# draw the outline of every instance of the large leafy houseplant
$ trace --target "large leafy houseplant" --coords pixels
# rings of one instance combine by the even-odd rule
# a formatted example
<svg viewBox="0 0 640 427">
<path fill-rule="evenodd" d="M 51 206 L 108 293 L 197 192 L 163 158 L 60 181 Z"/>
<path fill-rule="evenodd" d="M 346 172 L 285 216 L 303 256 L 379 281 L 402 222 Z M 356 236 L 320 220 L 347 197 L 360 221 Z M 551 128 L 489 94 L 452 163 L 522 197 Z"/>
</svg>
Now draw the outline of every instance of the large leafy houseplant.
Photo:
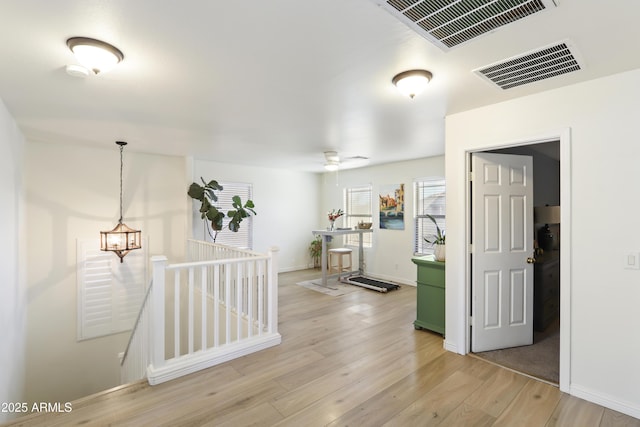
<svg viewBox="0 0 640 427">
<path fill-rule="evenodd" d="M 233 232 L 237 232 L 243 219 L 256 214 L 253 201 L 248 199 L 243 205 L 240 197 L 235 194 L 232 198 L 232 208 L 225 213 L 214 205 L 218 200 L 217 191 L 222 191 L 224 187 L 215 180 L 206 182 L 201 178 L 203 185 L 193 182 L 188 189 L 188 195 L 192 198 L 201 202 L 199 211 L 206 228 L 214 243 L 215 243 L 218 233 L 223 230 L 225 217 L 229 218 L 228 228 Z"/>
</svg>

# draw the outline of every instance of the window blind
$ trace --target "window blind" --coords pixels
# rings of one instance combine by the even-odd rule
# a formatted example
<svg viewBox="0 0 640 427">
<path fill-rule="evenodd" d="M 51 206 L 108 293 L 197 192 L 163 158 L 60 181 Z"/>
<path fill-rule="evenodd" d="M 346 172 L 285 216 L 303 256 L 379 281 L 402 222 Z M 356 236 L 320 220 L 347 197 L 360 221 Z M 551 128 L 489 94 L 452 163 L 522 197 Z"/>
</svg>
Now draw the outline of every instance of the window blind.
<svg viewBox="0 0 640 427">
<path fill-rule="evenodd" d="M 227 245 L 239 248 L 253 249 L 253 217 L 244 218 L 237 232 L 233 232 L 228 229 L 229 218 L 225 217 L 223 224 L 223 230 L 219 232 L 216 239 L 216 243 Z M 225 182 L 218 182 L 224 189 L 217 193 L 218 197 L 216 207 L 226 215 L 229 210 L 233 209 L 233 204 L 232 197 L 236 195 L 240 197 L 243 204 L 247 202 L 247 200 L 252 199 L 252 184 L 245 183 Z M 210 235 L 205 237 L 210 240 Z"/>
<path fill-rule="evenodd" d="M 372 189 L 369 184 L 368 186 L 363 186 L 348 188 L 345 189 L 345 213 L 344 218 L 345 227 L 356 228 L 359 222 L 372 222 Z M 345 244 L 356 246 L 359 244 L 359 235 L 355 234 L 345 235 Z M 364 247 L 372 247 L 372 233 L 366 233 L 362 235 Z"/>
</svg>

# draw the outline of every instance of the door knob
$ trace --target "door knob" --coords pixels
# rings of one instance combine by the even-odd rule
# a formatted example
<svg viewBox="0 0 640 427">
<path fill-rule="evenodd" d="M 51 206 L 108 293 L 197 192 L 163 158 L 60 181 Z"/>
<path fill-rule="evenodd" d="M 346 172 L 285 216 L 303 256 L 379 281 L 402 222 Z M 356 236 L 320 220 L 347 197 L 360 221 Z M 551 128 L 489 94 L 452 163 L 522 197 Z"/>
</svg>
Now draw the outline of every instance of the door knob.
<svg viewBox="0 0 640 427">
<path fill-rule="evenodd" d="M 527 263 L 532 264 L 534 264 L 536 261 L 536 259 L 532 257 L 528 257 L 527 259 Z"/>
</svg>

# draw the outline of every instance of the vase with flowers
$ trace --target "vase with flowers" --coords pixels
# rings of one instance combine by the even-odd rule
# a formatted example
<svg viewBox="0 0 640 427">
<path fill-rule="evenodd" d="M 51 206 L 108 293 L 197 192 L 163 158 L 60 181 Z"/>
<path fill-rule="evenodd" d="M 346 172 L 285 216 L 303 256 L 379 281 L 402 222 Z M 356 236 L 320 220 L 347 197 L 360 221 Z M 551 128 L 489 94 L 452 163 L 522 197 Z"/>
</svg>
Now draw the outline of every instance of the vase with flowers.
<svg viewBox="0 0 640 427">
<path fill-rule="evenodd" d="M 328 213 L 328 217 L 330 224 L 329 231 L 334 231 L 335 229 L 335 220 L 344 215 L 344 212 L 340 209 L 337 210 L 333 209 Z"/>
</svg>

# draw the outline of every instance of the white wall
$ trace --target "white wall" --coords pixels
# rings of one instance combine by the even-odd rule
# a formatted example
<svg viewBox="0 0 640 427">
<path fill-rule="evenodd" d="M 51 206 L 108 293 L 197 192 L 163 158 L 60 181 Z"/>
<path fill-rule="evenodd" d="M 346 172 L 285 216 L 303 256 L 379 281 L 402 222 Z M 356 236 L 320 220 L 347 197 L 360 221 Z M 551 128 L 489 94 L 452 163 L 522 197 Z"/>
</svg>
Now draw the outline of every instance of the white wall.
<svg viewBox="0 0 640 427">
<path fill-rule="evenodd" d="M 366 273 L 370 276 L 402 283 L 415 285 L 416 277 L 416 266 L 412 263 L 414 234 L 413 227 L 413 183 L 416 178 L 444 176 L 444 156 L 440 156 L 339 171 L 337 178 L 335 173 L 324 173 L 323 178 L 322 210 L 321 221 L 316 228 L 325 228 L 329 225 L 326 213 L 333 209 L 344 208 L 344 188 L 371 184 L 373 193 L 373 247 L 365 250 L 364 257 Z M 405 230 L 379 229 L 379 217 L 378 198 L 380 186 L 403 183 L 405 190 Z M 355 256 L 354 263 L 358 262 Z"/>
<path fill-rule="evenodd" d="M 571 164 L 570 220 L 562 224 L 563 236 L 568 229 L 571 233 L 571 253 L 567 264 L 571 273 L 571 283 L 562 283 L 563 289 L 570 289 L 571 299 L 569 307 L 571 316 L 569 391 L 573 394 L 640 418 L 640 370 L 638 366 L 640 319 L 636 314 L 640 296 L 640 270 L 623 270 L 623 261 L 627 251 L 640 252 L 640 233 L 638 226 L 640 207 L 640 193 L 637 189 L 640 151 L 637 123 L 640 112 L 640 69 L 450 116 L 446 120 L 447 244 L 447 326 L 446 337 L 448 347 L 463 353 L 465 348 L 464 311 L 466 294 L 465 273 L 465 219 L 466 151 L 493 148 L 499 145 L 537 139 L 540 135 L 559 134 L 570 128 L 571 156 L 567 161 Z"/>
<path fill-rule="evenodd" d="M 76 342 L 76 239 L 99 239 L 99 231 L 112 229 L 119 217 L 119 149 L 114 143 L 112 149 L 98 149 L 85 146 L 27 142 L 25 181 L 27 222 L 26 242 L 28 314 L 25 399 L 31 402 L 64 402 L 119 385 L 118 353 L 124 351 L 128 332 L 80 342 Z M 123 215 L 125 224 L 142 230 L 149 243 L 148 256 L 163 254 L 172 259 L 183 259 L 185 243 L 188 200 L 185 187 L 186 165 L 184 158 L 136 153 L 132 144 L 124 149 Z"/>
<path fill-rule="evenodd" d="M 24 151 L 24 139 L 15 122 L 2 101 L 0 99 L 0 234 L 3 238 L 0 249 L 0 402 L 19 402 L 23 400 L 25 341 L 26 302 L 24 288 L 24 275 L 23 262 L 20 255 L 24 248 L 20 238 L 21 232 L 24 228 L 22 171 Z M 0 423 L 7 421 L 16 414 L 0 412 Z"/>
<path fill-rule="evenodd" d="M 279 272 L 308 268 L 312 262 L 307 248 L 313 239 L 311 231 L 317 228 L 321 212 L 319 197 L 319 174 L 297 172 L 281 169 L 275 169 L 235 165 L 202 160 L 194 160 L 192 181 L 201 183 L 201 176 L 207 182 L 211 180 L 249 183 L 253 185 L 253 199 L 257 214 L 254 218 L 254 251 L 265 252 L 273 246 L 279 247 L 278 258 Z M 203 229 L 200 216 L 197 212 L 196 202 L 192 202 L 194 207 L 193 220 L 193 237 L 203 239 Z M 183 190 L 186 196 L 188 184 Z"/>
</svg>

